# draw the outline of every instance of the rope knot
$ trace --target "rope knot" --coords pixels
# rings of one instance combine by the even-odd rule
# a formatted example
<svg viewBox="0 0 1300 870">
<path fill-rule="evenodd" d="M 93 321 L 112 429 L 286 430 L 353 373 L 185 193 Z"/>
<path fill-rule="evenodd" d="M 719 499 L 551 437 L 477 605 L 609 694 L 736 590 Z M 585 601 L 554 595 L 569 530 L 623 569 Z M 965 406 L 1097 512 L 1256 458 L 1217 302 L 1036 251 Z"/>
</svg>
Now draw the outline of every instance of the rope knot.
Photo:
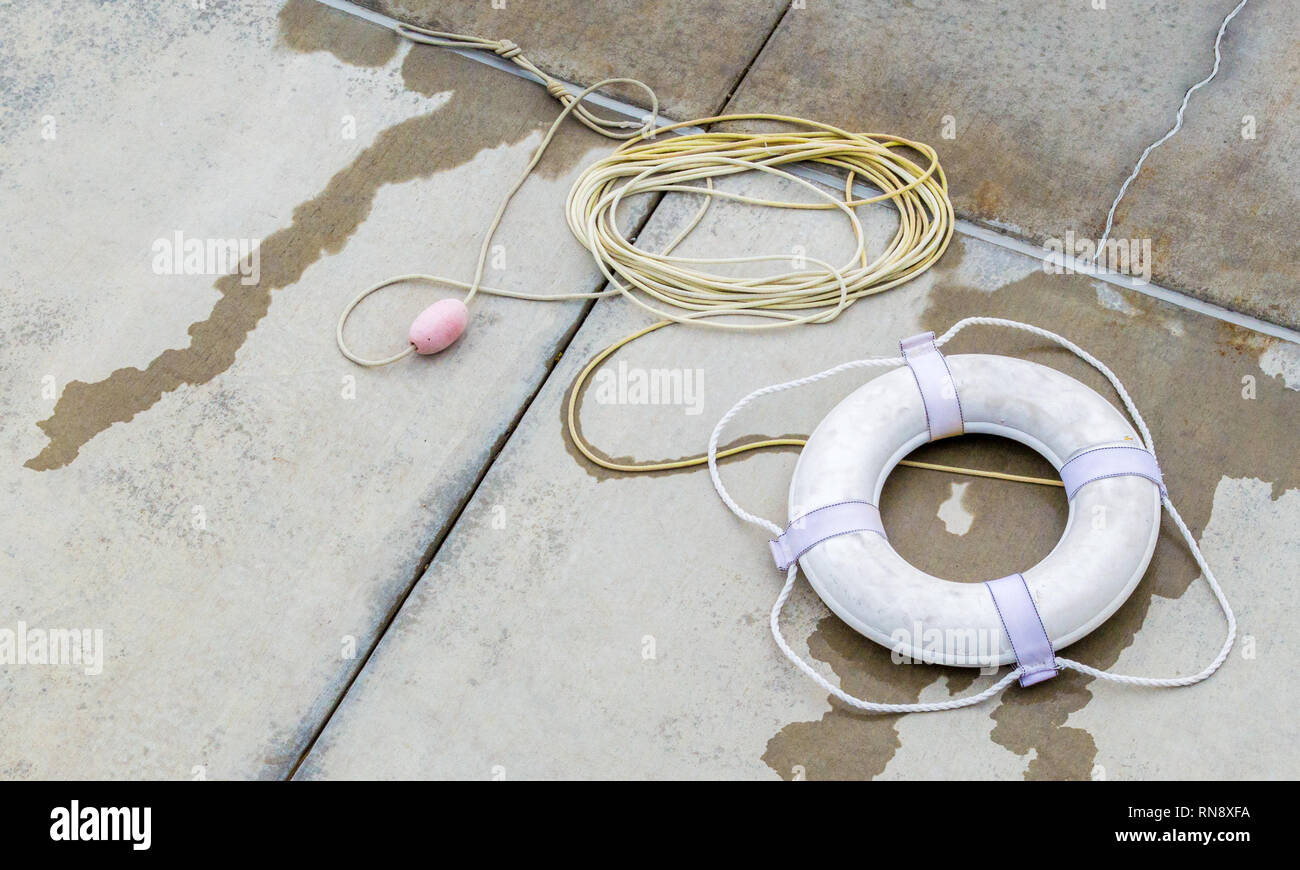
<svg viewBox="0 0 1300 870">
<path fill-rule="evenodd" d="M 516 43 L 508 39 L 502 39 L 494 49 L 495 53 L 505 59 L 512 59 L 522 52 Z"/>
<path fill-rule="evenodd" d="M 557 80 L 551 79 L 546 84 L 546 91 L 554 98 L 562 101 L 568 97 L 573 96 L 565 85 Z"/>
</svg>

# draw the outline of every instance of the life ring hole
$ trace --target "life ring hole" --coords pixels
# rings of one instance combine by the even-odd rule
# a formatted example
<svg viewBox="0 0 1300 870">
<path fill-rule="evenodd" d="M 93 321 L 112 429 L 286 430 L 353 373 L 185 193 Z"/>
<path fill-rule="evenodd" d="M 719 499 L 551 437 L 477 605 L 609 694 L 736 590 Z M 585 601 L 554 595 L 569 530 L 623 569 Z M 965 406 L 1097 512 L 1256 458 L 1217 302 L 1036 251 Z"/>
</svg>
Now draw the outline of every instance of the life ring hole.
<svg viewBox="0 0 1300 870">
<path fill-rule="evenodd" d="M 891 545 L 909 564 L 929 574 L 958 582 L 981 582 L 1028 569 L 1046 557 L 1065 533 L 1069 508 L 1063 487 L 995 479 L 898 465 L 888 474 L 880 498 L 882 521 Z M 1010 438 L 975 433 L 924 444 L 907 456 L 906 460 L 1054 480 L 1060 479 L 1050 462 L 1031 448 Z"/>
</svg>

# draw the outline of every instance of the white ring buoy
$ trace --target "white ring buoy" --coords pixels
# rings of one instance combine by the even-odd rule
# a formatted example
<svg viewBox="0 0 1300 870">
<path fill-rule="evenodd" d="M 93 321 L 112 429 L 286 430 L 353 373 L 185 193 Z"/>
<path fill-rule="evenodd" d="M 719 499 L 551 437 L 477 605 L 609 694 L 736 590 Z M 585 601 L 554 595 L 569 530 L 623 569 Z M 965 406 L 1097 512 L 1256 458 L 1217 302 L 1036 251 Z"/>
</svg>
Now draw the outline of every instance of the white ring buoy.
<svg viewBox="0 0 1300 870">
<path fill-rule="evenodd" d="M 821 541 L 798 558 L 814 590 L 837 616 L 861 634 L 912 659 L 954 666 L 989 666 L 987 651 L 932 648 L 914 629 L 961 636 L 974 632 L 1001 639 L 994 653 L 998 664 L 1011 664 L 1016 658 L 986 584 L 948 581 L 926 574 L 905 561 L 881 534 L 861 530 Z M 1145 477 L 1128 475 L 1094 480 L 1071 497 L 1065 533 L 1051 553 L 1038 564 L 1021 571 L 1053 647 L 1059 650 L 1093 631 L 1122 605 L 1142 578 L 1152 556 L 1160 529 L 1161 487 Z M 1101 445 L 1141 446 L 1142 442 L 1126 418 L 1102 396 L 1076 379 L 1046 366 L 1003 355 L 970 354 L 944 357 L 958 392 L 965 431 L 1013 438 L 1042 454 L 1057 470 L 1077 455 Z M 888 474 L 908 454 L 931 439 L 925 403 L 910 369 L 900 368 L 875 378 L 845 398 L 817 426 L 799 457 L 788 498 L 791 521 L 824 506 L 867 499 L 876 506 Z"/>
</svg>

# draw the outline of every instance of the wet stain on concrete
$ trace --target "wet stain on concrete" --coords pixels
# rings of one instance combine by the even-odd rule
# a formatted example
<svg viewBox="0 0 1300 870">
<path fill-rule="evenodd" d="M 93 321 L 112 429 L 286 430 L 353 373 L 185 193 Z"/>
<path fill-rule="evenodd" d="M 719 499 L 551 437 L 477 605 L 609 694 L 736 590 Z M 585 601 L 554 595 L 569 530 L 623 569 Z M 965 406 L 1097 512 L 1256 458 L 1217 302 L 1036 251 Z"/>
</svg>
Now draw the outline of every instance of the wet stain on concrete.
<svg viewBox="0 0 1300 870">
<path fill-rule="evenodd" d="M 785 779 L 794 779 L 800 771 L 808 780 L 869 780 L 882 772 L 901 744 L 897 729 L 898 715 L 864 715 L 831 699 L 833 707 L 816 722 L 797 722 L 787 726 L 769 741 L 762 760 Z M 865 639 L 833 615 L 822 618 L 808 641 L 811 656 L 830 665 L 845 692 L 885 703 L 906 703 L 916 701 L 924 688 L 946 675 L 949 691 L 956 694 L 969 688 L 978 672 L 973 669 L 950 669 L 927 665 L 894 665 L 888 650 Z"/>
<path fill-rule="evenodd" d="M 280 37 L 286 45 L 296 51 L 306 53 L 321 51 L 332 53 L 341 61 L 358 67 L 378 67 L 387 64 L 396 54 L 402 38 L 384 27 L 360 25 L 355 17 L 323 5 L 315 0 L 288 0 L 278 15 Z"/>
<path fill-rule="evenodd" d="M 960 582 L 981 582 L 1022 570 L 1046 557 L 1064 531 L 1069 507 L 1062 488 L 984 478 L 978 478 L 900 466 L 889 476 L 881 496 L 881 517 L 894 549 L 910 563 L 929 574 Z M 908 458 L 931 463 L 1054 479 L 1055 471 L 1045 459 L 1021 444 L 992 436 L 972 435 L 929 444 L 910 454 Z M 952 482 L 969 482 L 963 498 L 966 510 L 979 518 L 963 536 L 950 535 L 938 515 L 938 506 L 951 497 Z"/>
<path fill-rule="evenodd" d="M 1215 489 L 1222 476 L 1272 481 L 1274 498 L 1300 484 L 1300 466 L 1294 460 L 1300 440 L 1300 400 L 1280 382 L 1259 370 L 1259 357 L 1275 340 L 1126 291 L 1125 298 L 1136 313 L 1122 314 L 1102 306 L 1086 276 L 1050 276 L 1037 272 L 990 293 L 961 285 L 945 267 L 922 318 L 925 327 L 941 330 L 963 316 L 981 315 L 1005 317 L 1060 330 L 1117 371 L 1150 424 L 1173 500 L 1197 537 L 1209 520 Z M 1028 779 L 1088 779 L 1099 760 L 1092 735 L 1064 723 L 1092 698 L 1091 678 L 1071 672 L 1028 690 L 1010 689 L 991 704 L 992 740 L 1021 756 L 1033 755 L 1025 775 Z M 929 566 L 926 551 L 905 551 L 908 534 L 933 544 L 944 539 L 933 512 L 900 515 L 891 526 L 889 486 L 881 500 L 885 524 L 905 555 L 933 574 L 952 576 L 980 567 L 979 580 L 1008 573 L 996 549 L 1014 545 L 1042 554 L 1054 545 L 1064 521 L 1064 497 L 1046 487 L 1022 486 L 1013 490 L 1016 501 L 1046 499 L 1032 510 L 1043 515 L 1027 526 L 999 492 L 992 519 L 979 524 L 1002 532 L 972 548 L 972 535 L 947 541 Z M 770 740 L 763 760 L 784 777 L 795 763 L 804 766 L 810 778 L 866 778 L 880 773 L 899 746 L 893 719 L 846 711 L 837 706 L 819 721 L 789 724 Z M 961 680 L 964 670 L 892 665 L 888 653 L 828 615 L 808 640 L 813 655 L 833 667 L 846 691 L 890 701 L 916 701 L 922 689 L 942 673 Z M 1129 600 L 1103 626 L 1069 648 L 1065 655 L 1098 667 L 1111 668 L 1135 637 L 1155 596 L 1176 600 L 1200 574 L 1175 527 L 1165 518 L 1151 567 Z M 1110 387 L 1098 374 L 1068 352 L 1023 333 L 985 328 L 964 332 L 945 350 L 950 353 L 993 350 L 1029 359 L 1066 371 L 1111 399 Z M 1243 377 L 1254 378 L 1255 399 L 1243 398 Z M 971 465 L 991 461 L 987 453 L 950 462 Z M 901 468 L 898 483 L 926 487 L 924 476 L 906 482 Z M 1170 320 L 1184 325 L 1179 336 L 1164 328 Z M 1207 658 L 1218 640 L 1206 639 Z M 948 449 L 962 450 L 959 440 Z"/>
<path fill-rule="evenodd" d="M 1004 316 L 1040 323 L 1069 325 L 1070 335 L 1119 373 L 1151 427 L 1173 499 L 1194 534 L 1199 536 L 1209 519 L 1216 487 L 1221 477 L 1252 477 L 1273 482 L 1275 498 L 1285 489 L 1300 485 L 1300 467 L 1295 462 L 1300 404 L 1275 380 L 1264 386 L 1258 355 L 1273 339 L 1208 318 L 1183 314 L 1184 335 L 1176 339 L 1156 327 L 1160 317 L 1176 316 L 1167 305 L 1136 294 L 1126 294 L 1130 305 L 1142 312 L 1133 326 L 1126 323 L 1131 315 L 1112 312 L 1088 299 L 1086 282 L 1034 275 L 997 293 L 990 307 Z M 1085 731 L 1063 725 L 1069 714 L 1083 707 L 1092 696 L 1089 677 L 1071 673 L 1038 687 L 1045 692 L 1005 692 L 994 712 L 993 740 L 1020 755 L 1036 750 L 1025 776 L 1030 779 L 1088 779 L 1097 760 L 1095 743 Z M 1144 579 L 1123 607 L 1091 635 L 1069 648 L 1067 655 L 1103 669 L 1112 667 L 1142 625 L 1154 597 L 1179 598 L 1200 573 L 1176 528 L 1164 517 L 1158 548 Z M 1061 359 L 1043 360 L 1087 382 L 1109 397 L 1107 386 L 1080 361 L 1053 351 L 1036 351 Z M 973 308 L 972 301 L 951 293 L 941 298 L 948 311 L 926 313 L 937 319 Z M 1258 385 L 1255 399 L 1242 398 L 1242 377 L 1252 375 Z M 1014 292 L 1036 303 L 1028 313 L 1024 303 L 1010 301 Z M 1207 640 L 1207 655 L 1217 641 Z M 1189 671 L 1200 663 L 1187 662 Z"/>
<path fill-rule="evenodd" d="M 362 5 L 402 21 L 441 30 L 493 39 L 510 38 L 543 70 L 566 81 L 587 85 L 608 77 L 629 77 L 646 82 L 657 91 L 664 114 L 682 120 L 707 116 L 724 101 L 790 3 L 786 0 L 641 0 L 575 4 L 568 0 L 528 0 L 524 2 L 446 2 L 442 0 L 358 0 Z M 638 87 L 614 86 L 608 92 L 636 105 L 645 105 L 646 95 Z"/>
<path fill-rule="evenodd" d="M 115 423 L 125 422 L 154 405 L 165 394 L 182 386 L 205 384 L 231 366 L 239 349 L 270 307 L 272 291 L 295 284 L 307 268 L 325 255 L 338 253 L 370 213 L 377 191 L 384 186 L 432 176 L 470 162 L 481 150 L 517 143 L 550 123 L 557 109 L 544 90 L 524 81 L 506 77 L 482 87 L 482 65 L 431 47 L 416 47 L 403 61 L 402 74 L 406 88 L 428 95 L 451 91 L 461 94 L 432 113 L 411 118 L 386 129 L 346 167 L 335 174 L 319 195 L 295 207 L 291 224 L 264 239 L 260 247 L 260 282 L 245 286 L 238 274 L 219 278 L 214 285 L 220 296 L 207 319 L 191 325 L 189 347 L 164 351 L 143 369 L 126 366 L 97 382 L 72 381 L 63 390 L 50 417 L 37 424 L 49 438 L 48 446 L 24 465 L 38 471 L 67 466 L 89 440 Z M 562 132 L 535 171 L 544 177 L 565 175 L 579 158 L 605 140 L 582 128 Z M 357 21 L 348 29 L 374 30 L 373 26 Z"/>
<path fill-rule="evenodd" d="M 421 144 L 421 150 L 433 163 L 432 171 L 439 172 L 469 162 L 479 151 L 520 142 L 534 132 L 546 131 L 562 108 L 540 85 L 492 70 L 484 65 L 437 47 L 414 45 L 401 66 L 404 87 L 430 97 L 451 90 L 459 96 L 437 113 L 442 120 L 438 136 Z M 576 123 L 567 122 L 554 138 L 532 174 L 550 180 L 566 176 L 593 148 L 608 147 L 612 141 Z M 558 204 L 554 217 L 557 222 L 564 216 Z"/>
</svg>

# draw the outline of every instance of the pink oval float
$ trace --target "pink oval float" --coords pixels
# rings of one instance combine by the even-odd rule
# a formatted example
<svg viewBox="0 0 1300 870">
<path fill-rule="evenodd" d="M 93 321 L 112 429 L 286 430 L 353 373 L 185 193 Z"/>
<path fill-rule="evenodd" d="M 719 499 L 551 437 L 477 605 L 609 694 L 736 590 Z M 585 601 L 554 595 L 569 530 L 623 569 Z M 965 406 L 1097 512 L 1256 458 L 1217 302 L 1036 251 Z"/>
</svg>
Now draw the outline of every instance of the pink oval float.
<svg viewBox="0 0 1300 870">
<path fill-rule="evenodd" d="M 409 340 L 415 347 L 418 354 L 425 355 L 437 353 L 452 345 L 463 333 L 467 326 L 469 316 L 467 306 L 458 298 L 449 298 L 438 301 L 421 312 L 412 323 L 409 333 Z"/>
</svg>

